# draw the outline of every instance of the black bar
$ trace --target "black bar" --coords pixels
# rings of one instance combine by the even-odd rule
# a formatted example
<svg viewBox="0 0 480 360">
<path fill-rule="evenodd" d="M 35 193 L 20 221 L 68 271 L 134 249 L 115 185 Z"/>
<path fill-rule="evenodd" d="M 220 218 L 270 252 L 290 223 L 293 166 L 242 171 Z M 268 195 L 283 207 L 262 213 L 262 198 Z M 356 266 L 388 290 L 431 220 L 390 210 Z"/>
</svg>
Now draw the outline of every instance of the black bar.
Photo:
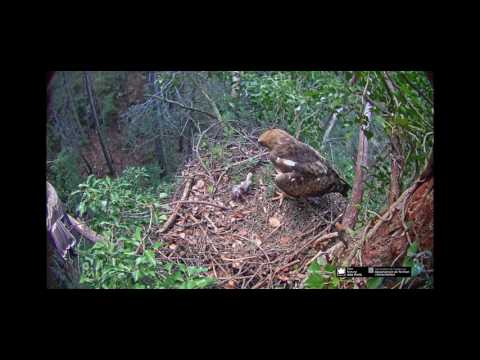
<svg viewBox="0 0 480 360">
<path fill-rule="evenodd" d="M 411 277 L 411 267 L 337 267 L 337 276 L 342 277 Z"/>
</svg>

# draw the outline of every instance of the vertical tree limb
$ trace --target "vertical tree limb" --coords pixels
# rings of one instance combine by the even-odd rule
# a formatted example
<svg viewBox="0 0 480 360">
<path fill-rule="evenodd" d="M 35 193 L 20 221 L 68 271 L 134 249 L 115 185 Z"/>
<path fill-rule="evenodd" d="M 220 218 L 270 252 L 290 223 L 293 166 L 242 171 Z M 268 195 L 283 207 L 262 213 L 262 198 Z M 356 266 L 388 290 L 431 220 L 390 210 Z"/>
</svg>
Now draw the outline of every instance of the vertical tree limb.
<svg viewBox="0 0 480 360">
<path fill-rule="evenodd" d="M 63 75 L 63 83 L 65 91 L 67 95 L 68 103 L 70 107 L 72 113 L 75 119 L 80 132 L 82 143 L 87 142 L 87 136 L 83 127 L 81 124 L 80 120 L 71 91 L 70 87 L 67 80 L 66 72 L 64 70 Z M 93 170 L 91 165 L 87 158 L 83 155 L 81 147 L 83 147 L 81 143 L 80 145 L 79 153 L 87 168 L 88 174 L 93 174 Z"/>
<path fill-rule="evenodd" d="M 84 75 L 85 83 L 92 112 L 94 117 L 96 130 L 103 153 L 108 167 L 110 172 L 111 176 L 115 176 L 115 173 L 110 155 L 106 146 L 102 135 L 98 118 L 95 106 L 93 95 L 91 84 L 88 73 L 85 70 Z"/>
<path fill-rule="evenodd" d="M 161 124 L 162 115 L 159 102 L 157 102 L 156 107 L 157 118 L 158 124 L 158 128 L 159 136 L 155 140 L 155 149 L 157 153 L 158 162 L 161 167 L 163 167 L 164 171 L 168 173 L 168 164 L 167 159 L 165 153 L 165 148 L 164 146 L 165 142 L 163 128 L 163 124 Z M 159 92 L 158 84 L 155 84 L 155 70 L 150 73 L 150 86 L 153 93 Z"/>
<path fill-rule="evenodd" d="M 400 138 L 396 129 L 394 128 L 390 136 L 391 150 L 391 167 L 390 182 L 389 195 L 388 197 L 390 206 L 396 201 L 400 195 L 401 191 L 401 179 L 403 171 L 404 163 L 404 156 Z"/>
<path fill-rule="evenodd" d="M 366 100 L 364 114 L 367 118 L 367 122 L 360 126 L 359 133 L 359 138 L 355 170 L 355 175 L 350 202 L 347 207 L 342 222 L 342 226 L 348 228 L 353 229 L 357 221 L 359 211 L 359 207 L 362 201 L 364 190 L 364 180 L 368 166 L 367 160 L 368 158 L 368 140 L 365 134 L 365 132 L 368 128 L 371 117 L 371 110 L 372 106 L 370 102 Z"/>
<path fill-rule="evenodd" d="M 321 146 L 321 150 L 323 150 L 329 137 L 330 133 L 332 130 L 337 120 L 338 116 L 338 115 L 342 110 L 343 112 L 343 108 L 339 108 L 333 113 L 331 117 L 327 128 L 324 134 L 324 135 Z"/>
</svg>

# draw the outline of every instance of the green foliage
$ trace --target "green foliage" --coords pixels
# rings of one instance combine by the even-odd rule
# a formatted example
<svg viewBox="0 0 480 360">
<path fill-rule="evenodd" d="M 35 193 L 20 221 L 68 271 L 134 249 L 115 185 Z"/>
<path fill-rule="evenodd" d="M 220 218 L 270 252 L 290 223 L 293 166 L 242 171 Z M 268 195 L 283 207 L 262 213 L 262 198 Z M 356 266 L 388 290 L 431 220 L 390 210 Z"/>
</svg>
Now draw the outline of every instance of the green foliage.
<svg viewBox="0 0 480 360">
<path fill-rule="evenodd" d="M 166 288 L 183 288 L 188 289 L 208 287 L 215 282 L 212 278 L 200 276 L 208 269 L 196 267 L 188 267 L 183 264 L 178 265 L 170 262 L 162 263 L 155 256 L 155 249 L 162 245 L 156 242 L 152 248 L 146 250 L 141 254 L 137 254 L 137 250 L 141 243 L 141 235 L 142 229 L 138 226 L 133 237 L 118 237 L 116 242 L 109 240 L 97 243 L 90 249 L 81 251 L 82 273 L 80 282 L 92 288 L 105 288 L 109 289 L 128 288 L 142 289 L 153 288 L 159 289 Z"/>
<path fill-rule="evenodd" d="M 168 218 L 158 201 L 169 196 L 166 189 L 161 183 L 151 182 L 153 166 L 149 169 L 132 167 L 126 169 L 121 176 L 113 180 L 108 177 L 101 179 L 89 176 L 85 182 L 79 185 L 79 189 L 71 194 L 81 196 L 77 212 L 90 220 L 88 225 L 106 239 L 90 247 L 84 243 L 80 250 L 80 260 L 82 268 L 81 283 L 94 288 L 198 288 L 210 286 L 214 281 L 201 275 L 207 269 L 162 262 L 155 257 L 155 250 L 164 245 L 160 243 L 149 244 L 145 239 L 147 227 L 152 215 L 152 224 L 160 224 Z"/>
<path fill-rule="evenodd" d="M 305 282 L 305 288 L 314 289 L 335 289 L 342 288 L 342 285 L 345 281 L 336 276 L 336 266 L 332 264 L 327 263 L 325 257 L 321 256 L 314 261 L 308 268 L 308 276 Z"/>
<path fill-rule="evenodd" d="M 51 162 L 47 174 L 47 178 L 55 188 L 59 197 L 66 205 L 69 210 L 71 206 L 71 202 L 69 202 L 69 193 L 75 189 L 81 181 L 81 177 L 78 166 L 78 155 L 68 150 L 61 150 L 56 159 Z"/>
<path fill-rule="evenodd" d="M 256 111 L 259 119 L 265 127 L 274 125 L 281 127 L 294 135 L 301 126 L 301 140 L 319 149 L 329 120 L 332 114 L 341 107 L 345 109 L 359 107 L 359 99 L 351 95 L 347 88 L 348 84 L 343 75 L 338 75 L 332 72 L 313 71 L 315 72 L 278 72 L 258 74 L 257 72 L 246 72 L 242 78 L 246 94 Z M 345 149 L 345 141 L 359 130 L 352 126 L 355 118 L 352 113 L 345 110 L 338 115 L 338 123 L 331 135 L 340 140 L 333 147 L 329 145 L 324 151 L 335 167 L 348 179 L 353 178 L 353 169 L 350 156 Z"/>
<path fill-rule="evenodd" d="M 217 159 L 222 159 L 224 154 L 223 150 L 223 146 L 219 144 L 214 144 L 210 151 L 214 159 L 219 160 Z"/>
</svg>

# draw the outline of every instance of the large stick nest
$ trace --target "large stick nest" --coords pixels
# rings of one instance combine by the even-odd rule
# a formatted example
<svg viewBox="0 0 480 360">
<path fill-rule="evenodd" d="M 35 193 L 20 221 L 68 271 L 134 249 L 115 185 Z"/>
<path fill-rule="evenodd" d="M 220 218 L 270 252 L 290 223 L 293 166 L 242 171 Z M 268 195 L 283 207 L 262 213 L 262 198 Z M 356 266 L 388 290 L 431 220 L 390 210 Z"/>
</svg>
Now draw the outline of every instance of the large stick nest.
<svg viewBox="0 0 480 360">
<path fill-rule="evenodd" d="M 158 255 L 161 259 L 183 263 L 193 266 L 203 266 L 209 268 L 208 275 L 217 279 L 217 288 L 302 288 L 308 265 L 319 253 L 329 248 L 339 240 L 334 236 L 334 226 L 344 211 L 346 200 L 339 194 L 329 194 L 317 206 L 302 200 L 286 199 L 280 207 L 278 201 L 271 200 L 277 190 L 273 181 L 275 175 L 273 167 L 267 160 L 267 153 L 256 145 L 256 135 L 244 135 L 229 143 L 213 146 L 214 142 L 208 142 L 210 148 L 195 152 L 199 155 L 187 163 L 181 174 L 181 183 L 171 200 L 172 216 L 162 227 L 154 230 L 164 245 L 158 249 Z M 231 192 L 233 186 L 243 181 L 250 171 L 253 175 L 253 183 L 248 192 L 239 200 L 233 200 Z"/>
</svg>

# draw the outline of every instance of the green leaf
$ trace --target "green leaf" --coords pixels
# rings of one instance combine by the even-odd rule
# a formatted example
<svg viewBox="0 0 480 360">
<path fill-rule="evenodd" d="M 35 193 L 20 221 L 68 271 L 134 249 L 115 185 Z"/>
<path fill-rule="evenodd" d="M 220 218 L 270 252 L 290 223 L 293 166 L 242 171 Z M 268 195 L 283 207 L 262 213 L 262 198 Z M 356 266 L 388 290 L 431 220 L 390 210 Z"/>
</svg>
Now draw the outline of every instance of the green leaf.
<svg viewBox="0 0 480 360">
<path fill-rule="evenodd" d="M 400 126 L 406 128 L 408 128 L 409 122 L 405 117 L 401 116 L 395 118 L 395 122 Z"/>
<path fill-rule="evenodd" d="M 140 242 L 142 238 L 141 235 L 142 228 L 140 227 L 136 227 L 135 232 L 134 239 L 139 242 Z"/>
<path fill-rule="evenodd" d="M 340 285 L 340 279 L 338 277 L 334 276 L 333 278 L 332 276 L 331 282 L 332 280 L 332 285 L 334 288 L 338 288 Z"/>
<path fill-rule="evenodd" d="M 372 277 L 374 278 L 370 278 L 367 282 L 367 288 L 370 289 L 374 289 L 378 288 L 381 284 L 383 280 L 383 277 Z"/>
<path fill-rule="evenodd" d="M 164 269 L 169 273 L 171 272 L 173 265 L 173 263 L 168 263 L 164 265 Z"/>
<path fill-rule="evenodd" d="M 417 252 L 418 250 L 418 246 L 417 242 L 413 242 L 409 247 L 407 251 L 407 256 L 410 257 L 414 256 Z"/>
<path fill-rule="evenodd" d="M 313 262 L 309 265 L 308 270 L 309 272 L 314 273 L 320 271 L 320 264 L 316 261 Z"/>
<path fill-rule="evenodd" d="M 336 266 L 332 264 L 329 264 L 325 265 L 325 271 L 330 272 L 335 272 L 336 270 Z"/>
<path fill-rule="evenodd" d="M 315 273 L 310 275 L 306 282 L 306 287 L 316 289 L 314 288 L 322 289 L 324 286 L 324 280 L 322 276 L 317 273 Z"/>
<path fill-rule="evenodd" d="M 365 130 L 364 132 L 368 140 L 370 140 L 373 136 L 373 132 L 369 130 Z"/>
<path fill-rule="evenodd" d="M 78 207 L 78 211 L 80 216 L 84 216 L 83 215 L 85 212 L 85 203 L 83 202 L 81 202 Z"/>
<path fill-rule="evenodd" d="M 133 272 L 132 273 L 133 279 L 136 283 L 138 281 L 140 272 L 138 270 Z"/>
</svg>

